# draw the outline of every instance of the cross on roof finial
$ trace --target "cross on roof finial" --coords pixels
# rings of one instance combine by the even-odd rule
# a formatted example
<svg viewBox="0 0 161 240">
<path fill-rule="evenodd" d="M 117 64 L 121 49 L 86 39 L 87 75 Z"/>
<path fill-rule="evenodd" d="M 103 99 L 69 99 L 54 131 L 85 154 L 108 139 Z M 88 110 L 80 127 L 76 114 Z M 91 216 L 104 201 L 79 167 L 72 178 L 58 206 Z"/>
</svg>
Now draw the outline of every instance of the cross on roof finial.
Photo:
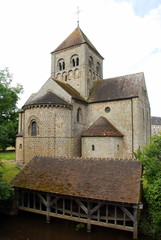
<svg viewBox="0 0 161 240">
<path fill-rule="evenodd" d="M 77 14 L 77 25 L 79 28 L 79 13 L 83 10 L 79 10 L 79 7 L 77 7 L 77 12 L 74 14 Z"/>
</svg>

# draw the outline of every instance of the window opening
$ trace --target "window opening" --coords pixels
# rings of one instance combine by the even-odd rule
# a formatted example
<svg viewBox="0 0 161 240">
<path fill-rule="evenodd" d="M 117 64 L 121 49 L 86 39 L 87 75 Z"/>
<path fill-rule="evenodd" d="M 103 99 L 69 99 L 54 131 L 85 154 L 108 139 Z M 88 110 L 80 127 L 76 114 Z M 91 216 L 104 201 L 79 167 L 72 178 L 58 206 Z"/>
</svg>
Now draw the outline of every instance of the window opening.
<svg viewBox="0 0 161 240">
<path fill-rule="evenodd" d="M 63 60 L 63 71 L 65 68 L 65 62 Z"/>
<path fill-rule="evenodd" d="M 92 151 L 96 150 L 95 149 L 95 145 L 92 145 Z"/>
<path fill-rule="evenodd" d="M 81 120 L 81 108 L 78 108 L 77 113 L 77 122 L 80 122 Z"/>
<path fill-rule="evenodd" d="M 58 64 L 58 70 L 60 71 L 65 69 L 65 63 L 64 59 L 59 59 Z"/>
<path fill-rule="evenodd" d="M 93 65 L 93 59 L 90 55 L 89 61 L 89 65 L 91 69 Z"/>
<path fill-rule="evenodd" d="M 107 113 L 111 111 L 110 107 L 106 107 L 105 110 L 106 114 Z"/>
<path fill-rule="evenodd" d="M 73 64 L 73 67 L 75 67 L 75 59 L 72 60 Z"/>
<path fill-rule="evenodd" d="M 100 71 L 100 64 L 101 63 L 97 62 L 96 71 L 98 75 Z"/>
<path fill-rule="evenodd" d="M 35 121 L 34 120 L 31 124 L 31 136 L 36 136 L 37 134 L 37 125 Z"/>
<path fill-rule="evenodd" d="M 61 63 L 59 63 L 59 69 L 61 72 L 62 68 Z"/>
<path fill-rule="evenodd" d="M 77 56 L 76 60 L 76 64 L 78 67 L 79 63 L 79 58 Z"/>
</svg>

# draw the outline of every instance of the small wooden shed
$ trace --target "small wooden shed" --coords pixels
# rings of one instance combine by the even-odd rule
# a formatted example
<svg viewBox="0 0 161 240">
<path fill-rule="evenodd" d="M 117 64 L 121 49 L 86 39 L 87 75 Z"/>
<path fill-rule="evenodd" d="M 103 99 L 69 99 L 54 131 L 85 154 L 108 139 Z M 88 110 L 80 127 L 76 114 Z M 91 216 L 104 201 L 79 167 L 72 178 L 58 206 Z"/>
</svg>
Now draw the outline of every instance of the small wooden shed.
<svg viewBox="0 0 161 240">
<path fill-rule="evenodd" d="M 141 198 L 141 181 L 142 167 L 141 163 L 133 159 L 119 159 L 77 158 L 51 157 L 35 156 L 25 167 L 12 181 L 11 183 L 15 188 L 18 198 L 18 209 L 45 215 L 47 216 L 47 220 L 49 223 L 51 217 L 55 217 L 75 221 L 82 222 L 87 224 L 87 231 L 91 231 L 91 225 L 95 225 L 113 228 L 133 232 L 133 238 L 137 240 L 138 218 L 139 209 L 143 207 L 140 202 Z"/>
</svg>

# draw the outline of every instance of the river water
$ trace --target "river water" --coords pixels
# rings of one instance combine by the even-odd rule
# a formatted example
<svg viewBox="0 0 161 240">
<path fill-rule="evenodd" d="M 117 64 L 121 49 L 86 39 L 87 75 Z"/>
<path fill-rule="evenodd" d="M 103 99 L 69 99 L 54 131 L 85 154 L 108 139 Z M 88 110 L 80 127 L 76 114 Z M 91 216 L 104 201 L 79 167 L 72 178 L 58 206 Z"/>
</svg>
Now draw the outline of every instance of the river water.
<svg viewBox="0 0 161 240">
<path fill-rule="evenodd" d="M 55 218 L 51 218 L 51 223 L 47 225 L 45 216 L 41 215 L 38 215 L 31 213 L 20 212 L 17 216 L 10 216 L 0 215 L 0 240 L 132 240 L 132 233 L 100 227 L 92 226 L 92 233 L 86 233 L 86 228 L 76 231 L 76 227 L 78 223 L 64 220 Z M 139 237 L 139 240 L 149 240 L 142 237 Z"/>
</svg>

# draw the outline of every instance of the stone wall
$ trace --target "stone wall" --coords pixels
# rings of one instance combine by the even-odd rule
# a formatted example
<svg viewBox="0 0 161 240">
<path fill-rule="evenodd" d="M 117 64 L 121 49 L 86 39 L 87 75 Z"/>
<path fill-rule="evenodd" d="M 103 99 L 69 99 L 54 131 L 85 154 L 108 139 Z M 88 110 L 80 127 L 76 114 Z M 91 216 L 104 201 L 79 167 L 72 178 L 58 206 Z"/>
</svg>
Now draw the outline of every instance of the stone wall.
<svg viewBox="0 0 161 240">
<path fill-rule="evenodd" d="M 82 157 L 86 157 L 91 158 L 89 157 L 100 158 L 124 158 L 125 156 L 124 152 L 123 139 L 122 137 L 83 137 L 82 140 Z"/>
<path fill-rule="evenodd" d="M 92 50 L 91 50 L 87 44 L 81 44 L 81 45 L 73 47 L 57 52 L 52 53 L 51 74 L 52 78 L 62 82 L 67 83 L 69 84 L 79 92 L 80 92 L 81 96 L 82 96 L 87 99 L 89 97 L 90 91 L 93 85 L 97 80 L 102 79 L 103 70 L 101 69 L 103 68 L 102 63 L 102 58 L 98 55 Z M 64 69 L 59 70 L 59 62 L 63 61 L 64 63 Z M 79 59 L 79 63 L 74 66 L 72 61 L 74 57 L 74 59 L 78 58 Z M 93 60 L 93 63 L 89 66 L 90 56 Z M 97 67 L 98 69 L 97 63 L 99 63 L 99 70 L 97 73 Z"/>
<path fill-rule="evenodd" d="M 72 156 L 73 142 L 71 124 L 71 109 L 63 107 L 40 107 L 34 108 L 26 109 L 25 113 L 24 132 L 24 161 L 29 162 L 33 157 L 37 155 L 52 156 Z M 30 124 L 34 120 L 37 124 L 37 136 L 31 136 Z"/>
<path fill-rule="evenodd" d="M 150 135 L 149 120 L 149 105 L 144 101 L 138 98 L 132 98 L 134 99 L 129 99 L 116 101 L 96 103 L 90 104 L 88 106 L 88 115 L 87 128 L 93 124 L 100 116 L 106 117 L 124 136 L 123 139 L 123 147 L 122 152 L 120 157 L 126 158 L 124 157 L 130 158 L 134 156 L 133 153 L 136 152 L 140 145 L 141 146 L 147 144 L 147 140 Z M 108 107 L 110 111 L 106 113 L 105 109 Z M 145 111 L 144 118 L 143 117 L 143 111 Z"/>
<path fill-rule="evenodd" d="M 20 165 L 24 163 L 23 153 L 24 151 L 23 137 L 17 137 L 16 140 L 16 162 Z"/>
</svg>

